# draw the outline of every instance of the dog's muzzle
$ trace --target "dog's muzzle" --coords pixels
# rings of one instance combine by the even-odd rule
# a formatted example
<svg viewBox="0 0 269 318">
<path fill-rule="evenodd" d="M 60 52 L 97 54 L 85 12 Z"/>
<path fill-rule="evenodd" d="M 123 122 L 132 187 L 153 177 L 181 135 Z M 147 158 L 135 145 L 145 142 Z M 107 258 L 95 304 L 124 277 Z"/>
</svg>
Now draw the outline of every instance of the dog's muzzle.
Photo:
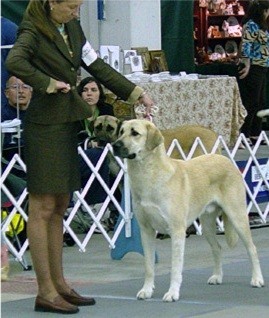
<svg viewBox="0 0 269 318">
<path fill-rule="evenodd" d="M 120 140 L 117 141 L 113 143 L 112 144 L 114 155 L 122 158 L 133 159 L 137 156 L 134 154 L 129 154 L 129 153 L 128 149 L 124 146 L 124 143 Z"/>
<path fill-rule="evenodd" d="M 102 138 L 97 138 L 95 139 L 99 142 L 98 143 L 99 146 L 104 148 L 109 142 L 110 144 L 110 140 L 109 140 L 105 138 L 100 137 Z"/>
</svg>

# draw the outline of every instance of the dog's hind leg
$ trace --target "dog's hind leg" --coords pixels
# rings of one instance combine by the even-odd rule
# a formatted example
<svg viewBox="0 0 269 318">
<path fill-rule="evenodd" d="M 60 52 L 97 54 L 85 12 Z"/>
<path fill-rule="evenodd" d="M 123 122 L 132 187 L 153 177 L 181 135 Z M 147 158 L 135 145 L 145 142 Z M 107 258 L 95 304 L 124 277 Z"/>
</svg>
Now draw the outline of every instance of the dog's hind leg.
<svg viewBox="0 0 269 318">
<path fill-rule="evenodd" d="M 182 281 L 182 274 L 184 259 L 185 244 L 186 236 L 186 226 L 181 226 L 179 227 L 175 226 L 173 230 L 171 230 L 172 259 L 171 270 L 170 286 L 168 291 L 163 297 L 163 301 L 168 302 L 178 301 L 180 294 L 180 289 Z"/>
<path fill-rule="evenodd" d="M 249 225 L 249 220 L 246 212 L 244 208 L 237 206 L 235 210 L 233 210 L 237 213 L 229 213 L 229 210 L 226 209 L 225 214 L 229 217 L 229 221 L 231 222 L 239 236 L 242 240 L 244 244 L 252 264 L 252 273 L 251 286 L 256 287 L 264 287 L 264 281 L 260 266 L 260 264 L 256 248 L 253 242 L 251 232 Z"/>
<path fill-rule="evenodd" d="M 218 214 L 217 211 L 215 212 L 211 212 L 209 215 L 207 212 L 200 217 L 200 222 L 201 220 L 203 234 L 208 242 L 211 248 L 213 256 L 214 264 L 213 272 L 212 276 L 208 279 L 208 284 L 217 285 L 215 284 L 220 284 L 222 283 L 223 275 L 221 257 L 221 247 L 218 241 L 217 242 L 216 231 L 216 218 Z"/>
<path fill-rule="evenodd" d="M 155 243 L 156 231 L 148 225 L 149 226 L 145 226 L 141 224 L 140 225 L 141 235 L 141 239 L 144 253 L 145 275 L 144 285 L 143 285 L 142 289 L 138 292 L 136 297 L 139 299 L 147 299 L 152 297 L 154 290 L 155 286 L 154 285 L 154 277 L 155 255 Z"/>
</svg>

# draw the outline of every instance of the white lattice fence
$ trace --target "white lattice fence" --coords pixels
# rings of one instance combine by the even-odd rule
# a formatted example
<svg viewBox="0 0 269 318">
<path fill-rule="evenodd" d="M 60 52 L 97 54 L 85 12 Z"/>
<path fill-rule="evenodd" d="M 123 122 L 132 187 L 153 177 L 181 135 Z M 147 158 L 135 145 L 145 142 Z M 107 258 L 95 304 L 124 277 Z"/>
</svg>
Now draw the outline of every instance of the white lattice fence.
<svg viewBox="0 0 269 318">
<path fill-rule="evenodd" d="M 131 210 L 131 202 L 130 193 L 126 163 L 117 158 L 116 159 L 119 165 L 119 172 L 113 184 L 109 187 L 104 181 L 99 173 L 99 169 L 106 158 L 109 152 L 112 152 L 111 145 L 107 145 L 104 150 L 96 166 L 94 166 L 85 154 L 82 148 L 78 148 L 79 153 L 90 168 L 92 173 L 85 187 L 80 191 L 75 192 L 74 196 L 75 200 L 74 206 L 70 209 L 67 217 L 64 223 L 64 230 L 69 233 L 81 251 L 85 251 L 96 228 L 99 228 L 103 236 L 107 241 L 110 248 L 114 248 L 117 239 L 121 231 L 125 228 L 125 233 L 126 237 L 131 237 L 131 221 L 133 214 Z M 238 167 L 236 158 L 242 144 L 246 147 L 244 151 L 248 153 L 247 159 L 244 167 L 239 168 L 244 178 L 246 192 L 249 198 L 247 209 L 248 214 L 254 208 L 259 216 L 261 223 L 266 223 L 269 211 L 269 161 L 268 157 L 269 151 L 269 141 L 265 132 L 262 132 L 255 146 L 251 148 L 243 134 L 240 135 L 233 149 L 229 149 L 223 138 L 219 136 L 211 152 L 215 153 L 219 146 L 223 149 L 223 154 L 229 157 L 236 167 Z M 9 237 L 5 235 L 7 229 L 11 222 L 14 215 L 17 211 L 21 214 L 26 223 L 28 219 L 27 212 L 22 208 L 22 203 L 25 199 L 27 195 L 26 188 L 18 198 L 14 197 L 5 185 L 5 181 L 14 165 L 18 165 L 26 172 L 26 167 L 20 157 L 16 154 L 10 162 L 1 177 L 1 189 L 12 203 L 13 209 L 6 219 L 2 220 L 1 229 L 10 250 L 18 261 L 22 262 L 24 254 L 28 246 L 28 240 L 26 240 L 19 250 L 14 247 Z M 90 205 L 85 201 L 85 195 L 90 188 L 94 179 L 98 179 L 102 186 L 106 192 L 107 196 L 96 213 Z M 115 232 L 108 232 L 100 222 L 106 212 L 110 202 L 112 201 L 122 218 Z M 89 226 L 87 232 L 83 234 L 77 234 L 72 227 L 72 223 L 79 213 L 84 213 L 93 221 Z M 207 153 L 201 140 L 197 138 L 194 143 L 187 158 L 177 140 L 173 141 L 168 151 L 169 156 L 174 148 L 179 151 L 184 160 L 189 160 L 193 155 L 197 147 L 201 147 Z M 254 189 L 251 189 L 246 179 L 250 170 L 255 168 L 255 174 L 260 175 Z M 257 154 L 260 148 L 260 143 L 264 140 L 266 143 L 266 150 L 265 162 L 260 164 Z M 115 191 L 121 182 L 123 184 L 124 192 L 124 205 L 117 201 L 115 195 Z M 264 191 L 267 199 L 261 205 L 259 201 L 259 192 Z M 201 226 L 197 222 L 193 222 L 198 234 L 202 234 Z M 220 229 L 223 230 L 223 223 L 217 218 L 217 223 Z"/>
</svg>

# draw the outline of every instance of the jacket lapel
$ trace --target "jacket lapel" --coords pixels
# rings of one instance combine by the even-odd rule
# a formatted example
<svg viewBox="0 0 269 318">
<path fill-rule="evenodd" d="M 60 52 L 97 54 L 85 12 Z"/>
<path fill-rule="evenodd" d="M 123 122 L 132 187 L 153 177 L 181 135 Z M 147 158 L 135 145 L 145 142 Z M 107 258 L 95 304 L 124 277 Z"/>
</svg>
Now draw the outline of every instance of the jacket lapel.
<svg viewBox="0 0 269 318">
<path fill-rule="evenodd" d="M 72 63 L 73 63 L 73 61 L 68 49 L 68 48 L 61 34 L 56 30 L 55 44 L 64 56 L 66 58 Z"/>
<path fill-rule="evenodd" d="M 68 35 L 68 41 L 69 41 L 71 49 L 73 53 L 73 58 L 70 54 L 67 46 L 62 36 L 55 26 L 53 24 L 55 31 L 55 44 L 59 50 L 64 56 L 66 58 L 75 66 L 78 65 L 76 64 L 80 65 L 81 54 L 80 49 L 80 45 L 78 45 L 77 41 L 77 37 L 78 35 L 77 30 L 74 26 L 74 21 L 70 21 L 70 22 L 66 24 L 66 31 Z M 69 35 L 72 34 L 71 38 Z"/>
<path fill-rule="evenodd" d="M 71 22 L 66 24 L 66 29 L 68 34 L 72 34 L 72 37 L 69 37 L 69 40 L 71 48 L 73 52 L 73 63 L 76 65 L 80 65 L 81 58 L 81 54 L 80 50 L 81 48 L 78 34 L 77 33 L 77 28 L 74 28 L 74 23 Z M 79 41 L 79 46 L 78 44 Z"/>
</svg>

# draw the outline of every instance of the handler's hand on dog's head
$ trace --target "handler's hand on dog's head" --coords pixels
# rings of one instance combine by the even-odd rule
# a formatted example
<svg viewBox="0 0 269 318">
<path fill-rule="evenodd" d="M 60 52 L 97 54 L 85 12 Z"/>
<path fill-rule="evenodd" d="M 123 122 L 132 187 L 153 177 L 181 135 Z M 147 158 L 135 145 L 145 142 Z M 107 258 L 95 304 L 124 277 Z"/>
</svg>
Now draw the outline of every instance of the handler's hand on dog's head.
<svg viewBox="0 0 269 318">
<path fill-rule="evenodd" d="M 143 104 L 146 108 L 146 112 L 145 117 L 147 117 L 151 116 L 152 112 L 152 107 L 154 104 L 153 100 L 147 95 L 149 94 L 144 94 L 143 96 L 139 98 L 139 103 Z"/>
</svg>

